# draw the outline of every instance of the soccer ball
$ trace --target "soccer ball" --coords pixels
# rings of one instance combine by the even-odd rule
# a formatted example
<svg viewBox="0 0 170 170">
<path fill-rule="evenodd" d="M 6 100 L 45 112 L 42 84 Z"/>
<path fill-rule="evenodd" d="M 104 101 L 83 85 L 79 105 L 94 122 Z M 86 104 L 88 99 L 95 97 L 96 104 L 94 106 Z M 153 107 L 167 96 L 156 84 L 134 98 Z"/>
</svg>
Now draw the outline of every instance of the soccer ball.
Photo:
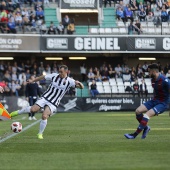
<svg viewBox="0 0 170 170">
<path fill-rule="evenodd" d="M 19 122 L 13 122 L 11 125 L 11 129 L 14 133 L 18 133 L 22 131 L 22 124 Z"/>
</svg>

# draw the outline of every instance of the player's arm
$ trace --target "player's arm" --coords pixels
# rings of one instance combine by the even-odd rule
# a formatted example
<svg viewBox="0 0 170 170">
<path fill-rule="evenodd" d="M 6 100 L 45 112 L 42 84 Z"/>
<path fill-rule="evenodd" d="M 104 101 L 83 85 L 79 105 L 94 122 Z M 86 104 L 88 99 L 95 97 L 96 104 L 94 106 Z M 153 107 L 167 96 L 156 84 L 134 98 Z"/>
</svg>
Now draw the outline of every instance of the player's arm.
<svg viewBox="0 0 170 170">
<path fill-rule="evenodd" d="M 81 82 L 77 81 L 75 81 L 75 85 L 77 89 L 78 88 L 83 89 L 84 87 L 84 86 Z"/>
<path fill-rule="evenodd" d="M 37 77 L 33 80 L 29 80 L 26 82 L 30 83 L 35 82 L 42 80 L 46 79 L 45 78 L 45 75 L 40 75 L 42 76 Z"/>
</svg>

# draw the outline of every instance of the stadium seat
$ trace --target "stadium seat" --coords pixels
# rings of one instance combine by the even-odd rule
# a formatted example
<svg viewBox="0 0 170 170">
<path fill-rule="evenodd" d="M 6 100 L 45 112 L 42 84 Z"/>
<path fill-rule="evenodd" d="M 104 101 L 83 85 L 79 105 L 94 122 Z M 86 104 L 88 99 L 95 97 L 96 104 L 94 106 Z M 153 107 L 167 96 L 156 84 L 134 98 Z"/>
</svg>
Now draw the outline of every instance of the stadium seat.
<svg viewBox="0 0 170 170">
<path fill-rule="evenodd" d="M 113 86 L 117 85 L 116 82 L 117 81 L 112 81 L 111 80 L 110 85 Z"/>
<path fill-rule="evenodd" d="M 89 90 L 91 87 L 92 82 L 89 82 L 88 84 Z"/>
<path fill-rule="evenodd" d="M 125 28 L 119 28 L 120 34 L 126 34 L 127 32 Z"/>
<path fill-rule="evenodd" d="M 99 93 L 104 93 L 104 91 L 103 86 L 97 86 L 97 91 L 98 89 Z"/>
<path fill-rule="evenodd" d="M 154 23 L 152 22 L 148 22 L 148 27 L 154 27 Z"/>
<path fill-rule="evenodd" d="M 125 89 L 127 86 L 131 86 L 131 83 L 129 82 L 124 82 Z"/>
<path fill-rule="evenodd" d="M 122 78 L 116 78 L 116 82 L 123 82 Z"/>
<path fill-rule="evenodd" d="M 123 85 L 119 85 L 118 88 L 119 93 L 125 93 L 125 89 Z"/>
<path fill-rule="evenodd" d="M 102 82 L 96 82 L 97 87 L 98 86 L 102 86 Z"/>
<path fill-rule="evenodd" d="M 109 86 L 109 81 L 105 82 L 103 82 L 103 86 Z"/>
<path fill-rule="evenodd" d="M 94 34 L 98 34 L 98 28 L 90 28 L 90 33 Z"/>
<path fill-rule="evenodd" d="M 110 84 L 112 82 L 116 82 L 115 78 L 110 78 L 109 80 Z"/>
<path fill-rule="evenodd" d="M 161 28 L 155 28 L 156 35 L 157 34 L 161 34 Z"/>
<path fill-rule="evenodd" d="M 112 33 L 112 29 L 110 28 L 105 28 L 105 33 L 110 34 Z"/>
<path fill-rule="evenodd" d="M 105 29 L 103 28 L 99 28 L 99 34 L 105 34 Z"/>
<path fill-rule="evenodd" d="M 120 27 L 125 27 L 124 23 L 122 21 L 118 21 L 120 22 L 117 22 L 117 26 Z"/>
<path fill-rule="evenodd" d="M 163 28 L 168 27 L 169 27 L 169 26 L 168 22 L 162 22 L 162 26 Z"/>
<path fill-rule="evenodd" d="M 153 87 L 151 86 L 147 86 L 148 92 L 149 93 L 153 93 Z"/>
<path fill-rule="evenodd" d="M 123 86 L 124 85 L 123 82 L 117 82 L 118 87 L 119 86 Z"/>
<path fill-rule="evenodd" d="M 145 78 L 145 80 L 144 78 L 145 82 L 151 82 L 151 78 Z"/>
<path fill-rule="evenodd" d="M 170 29 L 168 28 L 163 28 L 163 32 L 162 30 L 163 34 L 170 34 Z"/>
<path fill-rule="evenodd" d="M 113 34 L 118 34 L 119 32 L 119 28 L 113 28 L 112 31 Z"/>
<path fill-rule="evenodd" d="M 142 29 L 143 27 L 147 27 L 147 22 L 141 22 Z"/>
<path fill-rule="evenodd" d="M 117 86 L 112 86 L 111 89 L 112 89 L 112 93 L 118 93 L 118 89 Z"/>
<path fill-rule="evenodd" d="M 148 28 L 148 33 L 150 34 L 154 34 L 155 33 L 155 29 L 153 28 Z"/>
<path fill-rule="evenodd" d="M 104 93 L 111 93 L 111 89 L 110 86 L 104 86 Z"/>
</svg>

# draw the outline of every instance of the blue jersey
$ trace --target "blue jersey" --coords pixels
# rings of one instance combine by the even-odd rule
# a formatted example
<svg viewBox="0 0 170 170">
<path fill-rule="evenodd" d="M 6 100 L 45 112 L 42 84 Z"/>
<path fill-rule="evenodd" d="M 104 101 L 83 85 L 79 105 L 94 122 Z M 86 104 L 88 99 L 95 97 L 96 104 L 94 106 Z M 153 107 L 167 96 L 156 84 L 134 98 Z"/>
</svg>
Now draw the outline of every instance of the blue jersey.
<svg viewBox="0 0 170 170">
<path fill-rule="evenodd" d="M 170 83 L 169 79 L 164 76 L 161 73 L 156 80 L 152 79 L 151 82 L 152 80 L 152 86 L 154 89 L 154 99 L 152 100 L 158 100 L 159 102 L 163 102 L 168 103 L 169 101 L 169 95 Z"/>
</svg>

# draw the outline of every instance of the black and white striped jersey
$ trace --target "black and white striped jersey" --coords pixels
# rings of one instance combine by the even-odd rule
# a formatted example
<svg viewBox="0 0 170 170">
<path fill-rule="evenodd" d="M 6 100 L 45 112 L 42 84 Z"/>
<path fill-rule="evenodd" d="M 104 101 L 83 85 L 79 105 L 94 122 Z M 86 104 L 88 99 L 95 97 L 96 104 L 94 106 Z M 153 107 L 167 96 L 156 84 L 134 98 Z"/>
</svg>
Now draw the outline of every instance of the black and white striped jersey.
<svg viewBox="0 0 170 170">
<path fill-rule="evenodd" d="M 54 73 L 53 74 L 49 74 L 45 76 L 46 81 L 47 80 L 50 80 L 51 82 L 51 83 L 48 88 L 42 95 L 43 99 L 44 98 L 51 103 L 57 107 L 59 105 L 60 101 L 68 90 L 71 88 L 69 87 L 75 87 L 75 80 L 69 77 L 64 78 L 60 78 L 59 75 L 60 74 Z"/>
</svg>

